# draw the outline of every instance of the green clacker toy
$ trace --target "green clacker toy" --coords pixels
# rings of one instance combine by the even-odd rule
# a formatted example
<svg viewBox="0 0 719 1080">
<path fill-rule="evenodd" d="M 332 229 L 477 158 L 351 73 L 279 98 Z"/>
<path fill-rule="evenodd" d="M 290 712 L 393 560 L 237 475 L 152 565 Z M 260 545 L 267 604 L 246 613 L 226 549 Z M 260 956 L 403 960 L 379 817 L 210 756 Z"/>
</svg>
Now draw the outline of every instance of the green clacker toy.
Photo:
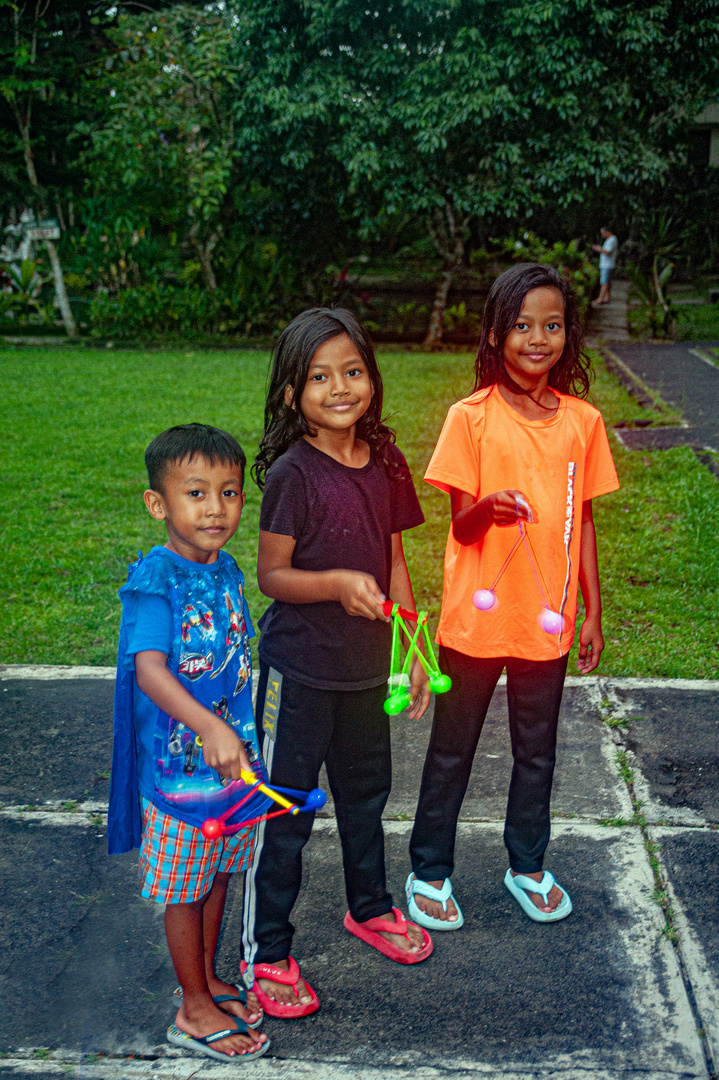
<svg viewBox="0 0 719 1080">
<path fill-rule="evenodd" d="M 387 599 L 383 604 L 384 614 L 392 617 L 392 641 L 388 695 L 383 706 L 386 713 L 391 716 L 399 714 L 410 705 L 410 673 L 413 657 L 417 657 L 427 673 L 431 690 L 436 694 L 445 692 L 451 688 L 451 679 L 440 671 L 429 635 L 426 612 L 416 612 L 403 608 Z M 398 666 L 400 650 L 400 632 L 404 633 L 409 642 L 404 662 Z M 416 630 L 412 634 L 404 621 L 416 622 Z M 419 647 L 420 636 L 424 644 L 426 655 Z"/>
</svg>

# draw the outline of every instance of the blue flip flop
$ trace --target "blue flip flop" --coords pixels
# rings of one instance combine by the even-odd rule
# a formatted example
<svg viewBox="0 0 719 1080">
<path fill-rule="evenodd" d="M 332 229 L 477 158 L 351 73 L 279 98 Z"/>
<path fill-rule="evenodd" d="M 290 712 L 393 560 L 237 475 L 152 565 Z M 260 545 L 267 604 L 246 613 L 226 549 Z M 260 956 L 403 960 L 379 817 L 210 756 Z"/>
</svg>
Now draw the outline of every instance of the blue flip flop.
<svg viewBox="0 0 719 1080">
<path fill-rule="evenodd" d="M 244 1022 L 233 1016 L 236 1023 L 236 1029 L 227 1028 L 204 1037 L 194 1037 L 178 1028 L 173 1022 L 167 1030 L 167 1041 L 173 1045 L 186 1049 L 191 1049 L 220 1061 L 233 1064 L 244 1063 L 264 1055 L 269 1049 L 271 1044 L 269 1039 L 259 1045 L 256 1050 L 232 1056 L 212 1048 L 211 1044 L 234 1034 L 247 1034 L 248 1030 L 247 1026 Z"/>
<path fill-rule="evenodd" d="M 410 872 L 405 887 L 409 914 L 412 920 L 425 928 L 437 931 L 452 931 L 461 928 L 464 922 L 463 914 L 452 890 L 451 879 L 445 879 L 442 888 L 438 889 L 430 884 L 418 879 Z M 421 895 L 431 900 L 441 903 L 445 913 L 447 909 L 447 904 L 450 897 L 454 902 L 457 912 L 457 921 L 442 920 L 431 916 L 424 912 L 416 903 L 414 899 L 415 894 Z"/>
<path fill-rule="evenodd" d="M 535 905 L 528 894 L 535 893 L 542 895 L 546 906 L 548 896 L 553 886 L 557 884 L 551 872 L 545 871 L 540 883 L 526 876 L 518 874 L 514 877 L 508 868 L 504 880 L 505 886 L 530 918 L 538 922 L 549 922 L 558 921 L 567 917 L 572 912 L 572 902 L 567 892 L 560 886 L 563 896 L 557 908 L 550 912 L 543 912 Z"/>
</svg>

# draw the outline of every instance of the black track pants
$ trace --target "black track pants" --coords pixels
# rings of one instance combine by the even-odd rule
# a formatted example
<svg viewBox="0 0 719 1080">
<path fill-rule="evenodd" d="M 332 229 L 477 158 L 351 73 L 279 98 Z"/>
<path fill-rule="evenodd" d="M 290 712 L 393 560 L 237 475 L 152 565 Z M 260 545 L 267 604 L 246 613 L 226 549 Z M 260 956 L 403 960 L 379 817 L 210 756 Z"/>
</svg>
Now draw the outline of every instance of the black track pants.
<svg viewBox="0 0 719 1080">
<path fill-rule="evenodd" d="M 390 723 L 383 709 L 386 684 L 357 692 L 312 689 L 261 664 L 256 710 L 258 731 L 271 783 L 307 791 L 317 786 L 321 764 L 325 762 L 334 802 L 342 848 L 346 891 L 350 913 L 358 922 L 390 913 L 393 901 L 386 887 L 382 815 L 391 787 Z M 284 815 L 260 824 L 253 861 L 245 877 L 243 948 L 246 961 L 274 963 L 289 956 L 294 929 L 289 919 L 302 882 L 302 850 L 311 833 L 314 813 Z"/>
<path fill-rule="evenodd" d="M 550 832 L 550 802 L 556 751 L 557 726 L 568 656 L 548 661 L 530 661 L 511 657 L 479 659 L 440 646 L 439 657 L 440 669 L 452 678 L 452 689 L 436 699 L 434 721 L 425 763 L 417 811 L 409 848 L 415 875 L 422 881 L 442 880 L 452 875 L 457 821 L 470 776 L 475 752 L 493 691 L 506 665 L 510 736 L 514 761 L 509 790 L 504 835 L 512 870 L 525 874 L 541 871 Z"/>
</svg>

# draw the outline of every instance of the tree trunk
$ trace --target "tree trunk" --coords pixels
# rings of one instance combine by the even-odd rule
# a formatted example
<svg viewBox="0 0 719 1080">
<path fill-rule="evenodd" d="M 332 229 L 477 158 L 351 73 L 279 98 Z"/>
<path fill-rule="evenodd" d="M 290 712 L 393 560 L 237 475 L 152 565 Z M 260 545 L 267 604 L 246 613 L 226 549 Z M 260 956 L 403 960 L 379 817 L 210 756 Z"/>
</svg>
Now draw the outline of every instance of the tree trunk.
<svg viewBox="0 0 719 1080">
<path fill-rule="evenodd" d="M 212 291 L 217 291 L 217 282 L 212 261 L 212 255 L 217 244 L 221 238 L 222 232 L 218 229 L 214 229 L 207 238 L 201 240 L 198 235 L 198 228 L 193 225 L 188 232 L 197 253 L 204 282 L 207 288 Z"/>
<path fill-rule="evenodd" d="M 54 243 L 47 239 L 45 242 L 52 268 L 56 295 L 68 337 L 74 340 L 79 338 L 79 333 L 69 304 L 60 260 Z M 26 112 L 24 118 L 16 107 L 14 111 L 20 130 L 27 173 L 32 187 L 37 191 L 40 187 L 35 168 L 30 135 L 31 101 L 28 101 Z"/>
<path fill-rule="evenodd" d="M 673 339 L 676 335 L 676 325 L 675 320 L 671 317 L 671 313 L 669 305 L 664 295 L 660 278 L 658 266 L 658 259 L 656 255 L 653 261 L 652 274 L 655 293 L 661 307 L 664 313 L 664 329 Z"/>
<path fill-rule="evenodd" d="M 59 257 L 54 243 L 50 240 L 45 241 L 53 273 L 56 296 L 60 309 L 68 338 L 75 340 L 80 336 L 70 307 Z"/>
<path fill-rule="evenodd" d="M 455 276 L 461 265 L 464 253 L 464 244 L 465 234 L 469 219 L 468 214 L 458 220 L 455 214 L 454 207 L 449 199 L 445 198 L 444 210 L 436 209 L 428 224 L 430 234 L 439 253 L 443 258 L 443 269 L 436 293 L 426 337 L 423 344 L 427 349 L 435 349 L 441 344 L 443 333 L 443 322 L 449 292 Z"/>
<path fill-rule="evenodd" d="M 433 307 L 427 332 L 423 345 L 429 349 L 437 348 L 441 343 L 443 335 L 443 322 L 448 296 L 456 270 L 456 265 L 447 265 L 443 271 L 436 292 Z"/>
<path fill-rule="evenodd" d="M 203 280 L 209 290 L 214 291 L 217 289 L 217 282 L 212 263 L 211 254 L 207 249 L 207 246 L 198 244 L 197 249 L 202 271 Z"/>
</svg>

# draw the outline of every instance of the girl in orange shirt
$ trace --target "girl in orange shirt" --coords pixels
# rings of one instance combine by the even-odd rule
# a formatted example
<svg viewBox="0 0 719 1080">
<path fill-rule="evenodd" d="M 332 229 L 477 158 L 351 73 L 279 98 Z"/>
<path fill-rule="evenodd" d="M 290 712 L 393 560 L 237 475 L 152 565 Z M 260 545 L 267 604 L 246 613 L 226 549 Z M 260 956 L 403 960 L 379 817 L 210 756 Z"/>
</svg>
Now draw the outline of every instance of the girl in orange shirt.
<svg viewBox="0 0 719 1080">
<path fill-rule="evenodd" d="M 597 667 L 603 647 L 600 589 L 591 499 L 619 488 L 601 414 L 584 400 L 589 388 L 589 364 L 583 353 L 581 325 L 571 288 L 555 269 L 524 263 L 507 271 L 494 283 L 488 298 L 477 360 L 474 394 L 451 407 L 424 479 L 450 494 L 452 523 L 446 547 L 443 604 L 437 636 L 441 669 L 453 679 L 451 691 L 438 697 L 410 847 L 413 870 L 406 883 L 410 916 L 435 931 L 459 929 L 464 919 L 451 887 L 457 821 L 489 702 L 502 671 L 506 668 L 510 731 L 514 764 L 510 783 L 504 837 L 510 858 L 504 883 L 531 919 L 544 922 L 565 918 L 573 908 L 568 894 L 542 866 L 550 834 L 550 804 L 559 711 L 569 652 L 574 636 L 578 586 L 587 612 L 580 631 L 579 672 L 587 674 Z"/>
</svg>

